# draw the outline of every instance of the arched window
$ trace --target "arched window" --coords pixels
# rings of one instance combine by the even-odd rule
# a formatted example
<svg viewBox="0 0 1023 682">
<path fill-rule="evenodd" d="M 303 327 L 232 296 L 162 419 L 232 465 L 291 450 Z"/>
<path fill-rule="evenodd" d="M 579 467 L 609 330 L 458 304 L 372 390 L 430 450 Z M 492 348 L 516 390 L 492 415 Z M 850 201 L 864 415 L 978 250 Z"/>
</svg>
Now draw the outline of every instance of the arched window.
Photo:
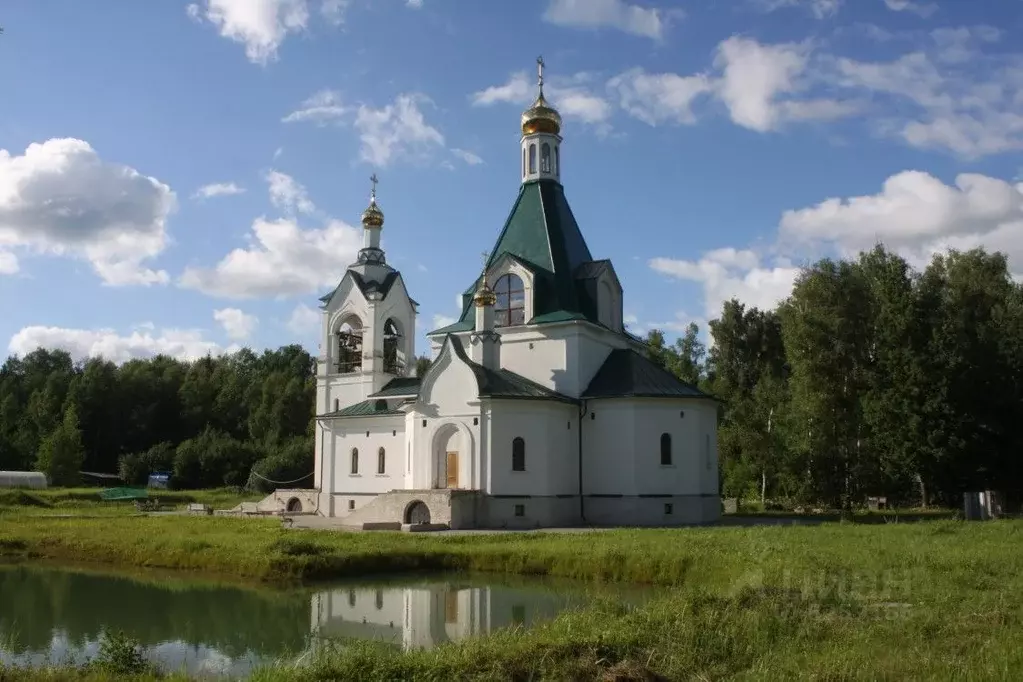
<svg viewBox="0 0 1023 682">
<path fill-rule="evenodd" d="M 506 274 L 498 279 L 494 289 L 496 295 L 495 314 L 495 327 L 512 326 L 525 324 L 525 297 L 524 286 L 521 278 L 514 274 Z"/>
<path fill-rule="evenodd" d="M 522 155 L 522 174 L 524 178 L 527 173 L 527 153 L 525 148 L 523 148 Z"/>
<path fill-rule="evenodd" d="M 660 438 L 660 462 L 662 466 L 672 465 L 672 456 L 671 435 L 668 433 L 663 433 Z"/>
<path fill-rule="evenodd" d="M 351 474 L 358 474 L 359 466 L 359 454 L 357 448 L 352 448 L 351 453 Z"/>
<path fill-rule="evenodd" d="M 524 439 L 520 437 L 515 437 L 512 443 L 512 471 L 525 471 L 525 444 Z"/>
<path fill-rule="evenodd" d="M 542 173 L 551 173 L 551 149 L 550 144 L 545 142 L 541 148 L 540 168 Z"/>
<path fill-rule="evenodd" d="M 385 474 L 385 448 L 381 447 L 378 450 L 378 461 L 377 474 Z"/>
<path fill-rule="evenodd" d="M 402 335 L 393 319 L 389 319 L 385 322 L 384 329 L 384 371 L 388 373 L 400 376 L 404 374 L 404 357 L 399 352 Z"/>
<path fill-rule="evenodd" d="M 335 412 L 340 410 L 339 403 L 339 399 L 335 397 L 334 402 L 334 410 Z"/>
<path fill-rule="evenodd" d="M 336 346 L 338 350 L 335 367 L 338 374 L 343 374 L 355 373 L 361 369 L 362 359 L 362 345 L 363 337 L 361 321 L 353 317 L 340 326 L 336 334 Z"/>
<path fill-rule="evenodd" d="M 381 589 L 377 589 L 375 595 L 375 606 L 377 610 L 382 610 L 384 603 L 383 591 Z"/>
<path fill-rule="evenodd" d="M 529 174 L 532 174 L 536 172 L 536 161 L 537 163 L 536 152 L 537 152 L 535 143 L 531 143 L 529 146 Z"/>
</svg>

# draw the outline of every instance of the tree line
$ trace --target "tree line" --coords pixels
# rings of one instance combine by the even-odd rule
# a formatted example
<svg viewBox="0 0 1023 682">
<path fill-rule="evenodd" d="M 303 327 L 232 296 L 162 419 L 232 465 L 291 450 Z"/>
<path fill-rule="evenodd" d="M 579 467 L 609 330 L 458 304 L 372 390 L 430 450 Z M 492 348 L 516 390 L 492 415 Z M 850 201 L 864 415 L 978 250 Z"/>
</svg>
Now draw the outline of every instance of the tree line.
<svg viewBox="0 0 1023 682">
<path fill-rule="evenodd" d="M 1019 504 L 1023 481 L 1023 287 L 1011 276 L 1005 256 L 980 249 L 936 255 L 923 271 L 915 271 L 903 258 L 879 246 L 850 260 L 824 259 L 802 270 L 789 297 L 772 310 L 752 309 L 733 299 L 725 303 L 719 317 L 709 323 L 710 348 L 703 347 L 695 324 L 671 346 L 656 329 L 648 335 L 650 357 L 685 380 L 698 385 L 720 400 L 719 449 L 723 495 L 845 508 L 862 504 L 868 496 L 886 496 L 890 503 L 958 505 L 964 491 L 991 489 L 1006 492 L 1010 503 Z"/>
<path fill-rule="evenodd" d="M 250 485 L 265 490 L 276 487 L 265 480 L 290 481 L 313 472 L 314 359 L 300 346 L 292 345 L 258 355 L 246 348 L 234 354 L 185 362 L 165 356 L 132 360 L 119 366 L 98 357 L 75 363 L 66 351 L 38 349 L 22 357 L 10 356 L 0 368 L 0 470 L 41 470 L 57 485 L 71 485 L 81 482 L 80 472 L 118 474 L 128 484 L 143 484 L 152 471 L 171 471 L 174 487 L 189 488 Z M 295 485 L 312 485 L 311 476 Z"/>
</svg>

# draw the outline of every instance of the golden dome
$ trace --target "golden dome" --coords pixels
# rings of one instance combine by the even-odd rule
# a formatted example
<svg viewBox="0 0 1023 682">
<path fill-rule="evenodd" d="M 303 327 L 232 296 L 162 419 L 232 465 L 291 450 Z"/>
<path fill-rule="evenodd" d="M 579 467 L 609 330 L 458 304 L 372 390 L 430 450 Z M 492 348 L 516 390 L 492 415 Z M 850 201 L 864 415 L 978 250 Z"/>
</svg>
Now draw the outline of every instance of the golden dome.
<svg viewBox="0 0 1023 682">
<path fill-rule="evenodd" d="M 474 296 L 474 302 L 477 308 L 478 307 L 492 306 L 496 304 L 496 295 L 486 282 L 485 279 L 477 289 L 477 290 Z"/>
<path fill-rule="evenodd" d="M 384 215 L 376 203 L 375 199 L 371 201 L 369 206 L 362 214 L 362 223 L 364 227 L 373 228 L 381 228 L 384 223 Z"/>
<path fill-rule="evenodd" d="M 560 134 L 562 119 L 558 111 L 547 102 L 541 91 L 533 105 L 522 114 L 521 122 L 522 134 L 527 135 L 535 133 L 541 133 Z"/>
<path fill-rule="evenodd" d="M 362 223 L 365 228 L 381 228 L 384 223 L 384 214 L 377 204 L 375 191 L 378 180 L 375 173 L 370 179 L 372 183 L 372 188 L 370 200 L 370 204 L 362 214 Z"/>
<path fill-rule="evenodd" d="M 537 59 L 538 71 L 538 96 L 530 108 L 523 112 L 521 120 L 522 135 L 539 133 L 560 134 L 562 119 L 558 111 L 551 106 L 544 97 L 543 87 L 544 83 L 543 71 L 545 65 L 542 57 Z"/>
</svg>

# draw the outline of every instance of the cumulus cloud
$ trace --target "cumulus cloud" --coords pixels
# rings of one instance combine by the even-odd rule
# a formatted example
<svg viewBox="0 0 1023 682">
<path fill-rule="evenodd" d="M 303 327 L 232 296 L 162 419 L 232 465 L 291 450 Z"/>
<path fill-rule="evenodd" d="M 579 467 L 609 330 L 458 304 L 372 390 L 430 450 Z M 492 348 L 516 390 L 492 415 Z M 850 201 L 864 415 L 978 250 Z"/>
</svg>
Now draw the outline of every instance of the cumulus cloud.
<svg viewBox="0 0 1023 682">
<path fill-rule="evenodd" d="M 265 178 L 269 185 L 269 192 L 271 203 L 276 207 L 281 209 L 290 214 L 297 212 L 311 214 L 317 212 L 314 204 L 309 198 L 305 187 L 296 181 L 292 176 L 272 169 L 267 173 Z"/>
<path fill-rule="evenodd" d="M 23 356 L 39 348 L 60 349 L 67 351 L 76 361 L 92 357 L 101 357 L 117 363 L 122 363 L 135 358 L 149 358 L 163 354 L 182 360 L 193 360 L 209 355 L 218 355 L 238 350 L 237 346 L 223 347 L 212 341 L 205 339 L 202 332 L 197 330 L 165 329 L 156 332 L 152 325 L 144 325 L 126 334 L 122 334 L 113 329 L 73 329 L 44 326 L 29 326 L 21 329 L 11 338 L 8 348 L 9 353 Z"/>
<path fill-rule="evenodd" d="M 3 269 L 10 271 L 17 265 L 13 250 L 21 247 L 38 253 L 75 256 L 86 259 L 107 285 L 153 284 L 167 282 L 166 271 L 149 269 L 144 264 L 161 253 L 167 244 L 166 219 L 176 205 L 175 195 L 168 186 L 129 167 L 103 160 L 86 141 L 67 138 L 31 144 L 20 157 L 0 149 L 0 250 Z"/>
<path fill-rule="evenodd" d="M 251 336 L 258 324 L 258 318 L 254 315 L 246 313 L 237 308 L 224 308 L 213 311 L 213 317 L 221 326 L 230 339 L 239 341 L 247 339 Z"/>
<path fill-rule="evenodd" d="M 663 10 L 652 8 L 645 8 L 628 3 L 623 0 L 551 0 L 543 16 L 544 20 L 550 23 L 562 26 L 587 29 L 614 28 L 633 35 L 659 40 L 663 37 L 666 26 L 666 20 Z"/>
<path fill-rule="evenodd" d="M 228 196 L 240 194 L 245 192 L 244 188 L 232 182 L 224 183 L 213 183 L 202 186 L 194 193 L 193 198 L 198 199 L 206 199 L 224 196 Z"/>
<path fill-rule="evenodd" d="M 780 9 L 789 8 L 803 9 L 811 13 L 815 18 L 822 20 L 836 15 L 843 4 L 843 0 L 752 0 L 754 6 L 765 12 L 773 12 Z M 893 0 L 897 2 L 901 0 Z"/>
<path fill-rule="evenodd" d="M 321 312 L 304 304 L 298 304 L 292 312 L 287 322 L 288 329 L 295 334 L 301 336 L 310 336 L 319 330 L 321 319 Z"/>
<path fill-rule="evenodd" d="M 244 45 L 247 58 L 253 63 L 264 65 L 278 58 L 278 49 L 288 35 L 306 30 L 310 15 L 307 0 L 207 0 L 203 3 L 187 5 L 186 11 L 193 19 L 210 22 L 217 29 L 221 36 Z"/>
<path fill-rule="evenodd" d="M 812 206 L 785 211 L 781 217 L 776 241 L 767 251 L 774 254 L 769 263 L 760 250 L 723 248 L 707 252 L 698 261 L 660 257 L 649 260 L 651 269 L 677 279 L 697 283 L 702 287 L 707 318 L 717 317 L 723 302 L 732 296 L 751 305 L 769 309 L 788 295 L 798 271 L 795 260 L 806 263 L 827 256 L 850 258 L 880 242 L 903 257 L 916 268 L 924 268 L 934 255 L 952 248 L 963 250 L 979 247 L 1005 252 L 1015 273 L 1023 272 L 1023 185 L 980 174 L 960 174 L 951 185 L 921 171 L 905 171 L 889 177 L 875 195 L 828 198 Z"/>
<path fill-rule="evenodd" d="M 398 95 L 393 102 L 378 108 L 365 104 L 347 106 L 343 104 L 339 93 L 331 90 L 322 90 L 306 100 L 295 110 L 283 118 L 284 122 L 311 122 L 321 126 L 330 123 L 352 126 L 358 134 L 360 142 L 360 160 L 383 168 L 399 160 L 423 161 L 430 158 L 435 152 L 446 149 L 445 137 L 438 129 L 427 122 L 422 107 L 432 103 L 427 97 L 418 93 L 406 93 Z"/>
<path fill-rule="evenodd" d="M 235 299 L 305 295 L 335 284 L 347 265 L 353 262 L 362 244 L 362 230 L 341 221 L 320 216 L 304 187 L 293 178 L 272 170 L 267 176 L 272 203 L 290 215 L 286 218 L 272 219 L 261 216 L 252 223 L 248 247 L 234 249 L 212 267 L 192 266 L 186 268 L 179 280 L 180 286 L 201 291 L 212 296 Z M 299 225 L 295 212 L 312 215 L 326 223 L 320 228 L 305 228 Z"/>
<path fill-rule="evenodd" d="M 674 122 L 682 124 L 691 124 L 697 121 L 692 109 L 693 104 L 700 96 L 713 91 L 713 83 L 706 75 L 700 74 L 685 77 L 670 73 L 650 74 L 640 68 L 634 68 L 611 79 L 608 83 L 609 89 L 617 94 L 621 108 L 634 117 L 650 125 L 656 125 L 663 122 Z"/>
</svg>

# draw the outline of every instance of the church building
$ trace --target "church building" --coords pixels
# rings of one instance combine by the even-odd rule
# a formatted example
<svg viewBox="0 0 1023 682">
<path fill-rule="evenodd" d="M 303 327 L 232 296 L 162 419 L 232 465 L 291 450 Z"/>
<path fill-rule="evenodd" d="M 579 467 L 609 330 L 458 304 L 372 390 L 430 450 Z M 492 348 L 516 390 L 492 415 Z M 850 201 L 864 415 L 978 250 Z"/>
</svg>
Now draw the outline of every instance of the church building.
<svg viewBox="0 0 1023 682">
<path fill-rule="evenodd" d="M 570 208 L 562 182 L 562 118 L 544 96 L 543 62 L 539 59 L 538 98 L 521 116 L 520 188 L 481 273 L 468 272 L 460 320 L 429 333 L 433 362 L 422 377 L 415 376 L 415 325 L 417 307 L 400 273 L 387 264 L 380 242 L 385 217 L 377 201 L 375 175 L 369 207 L 363 212 L 364 246 L 333 292 L 322 298 L 322 335 L 316 394 L 315 496 L 319 514 L 359 528 L 396 528 L 404 524 L 458 528 L 518 528 L 592 525 L 663 526 L 713 522 L 720 516 L 715 400 L 646 359 L 644 343 L 623 326 L 623 289 L 610 259 L 594 260 Z"/>
</svg>

